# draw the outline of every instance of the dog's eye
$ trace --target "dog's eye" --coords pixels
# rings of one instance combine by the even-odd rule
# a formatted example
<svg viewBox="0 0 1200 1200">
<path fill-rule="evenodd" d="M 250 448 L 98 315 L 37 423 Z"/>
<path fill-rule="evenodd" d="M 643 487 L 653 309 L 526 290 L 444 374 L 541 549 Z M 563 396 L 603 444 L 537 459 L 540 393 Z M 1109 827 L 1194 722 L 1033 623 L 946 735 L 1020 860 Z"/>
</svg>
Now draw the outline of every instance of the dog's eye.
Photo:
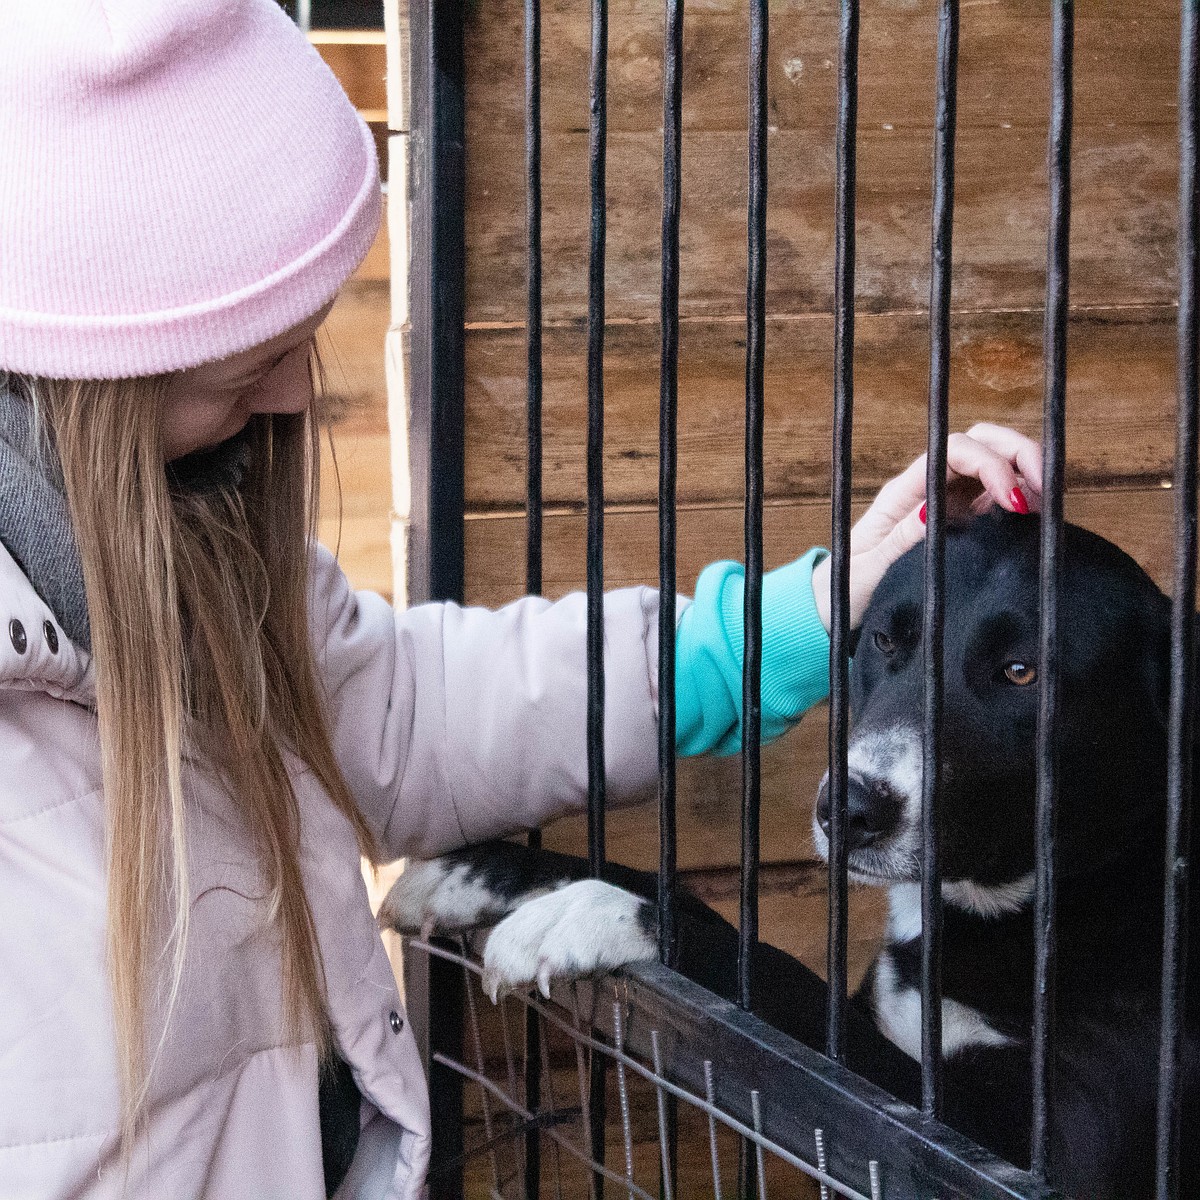
<svg viewBox="0 0 1200 1200">
<path fill-rule="evenodd" d="M 1037 677 L 1037 669 L 1035 665 L 1019 661 L 1014 661 L 1005 665 L 1003 672 L 1006 679 L 1016 686 L 1025 687 L 1035 682 Z"/>
<path fill-rule="evenodd" d="M 873 636 L 874 645 L 884 654 L 889 655 L 895 651 L 895 642 L 890 636 L 882 631 L 876 631 Z"/>
</svg>

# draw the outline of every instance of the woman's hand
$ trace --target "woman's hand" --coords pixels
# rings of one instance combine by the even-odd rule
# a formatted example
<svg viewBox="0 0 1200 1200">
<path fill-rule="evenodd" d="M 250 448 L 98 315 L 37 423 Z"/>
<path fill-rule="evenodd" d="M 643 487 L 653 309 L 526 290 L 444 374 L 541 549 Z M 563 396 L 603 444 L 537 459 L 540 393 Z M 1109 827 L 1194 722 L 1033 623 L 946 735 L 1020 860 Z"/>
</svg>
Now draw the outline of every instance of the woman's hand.
<svg viewBox="0 0 1200 1200">
<path fill-rule="evenodd" d="M 985 512 L 994 505 L 1019 514 L 1039 509 L 1042 483 L 1041 448 L 1037 442 L 1007 427 L 980 423 L 966 433 L 950 434 L 947 445 L 947 510 L 951 518 Z M 898 476 L 886 483 L 850 533 L 850 627 L 858 627 L 874 590 L 891 564 L 923 539 L 925 530 L 926 458 L 923 454 Z M 827 631 L 831 628 L 831 558 L 824 559 L 813 571 L 812 582 L 818 614 Z"/>
</svg>

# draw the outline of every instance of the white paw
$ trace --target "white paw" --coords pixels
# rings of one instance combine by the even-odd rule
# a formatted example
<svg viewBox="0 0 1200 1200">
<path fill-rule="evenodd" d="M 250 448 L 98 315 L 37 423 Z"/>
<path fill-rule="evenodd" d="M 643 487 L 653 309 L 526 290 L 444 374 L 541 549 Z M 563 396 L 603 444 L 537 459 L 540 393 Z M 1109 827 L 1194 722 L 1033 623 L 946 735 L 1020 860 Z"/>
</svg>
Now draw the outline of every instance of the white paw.
<svg viewBox="0 0 1200 1200">
<path fill-rule="evenodd" d="M 634 895 L 597 879 L 576 882 L 523 904 L 501 922 L 488 938 L 484 952 L 484 988 L 495 1002 L 501 992 L 526 988 L 536 983 L 542 994 L 548 997 L 552 978 L 575 978 L 610 971 L 633 962 L 652 960 L 657 956 L 656 939 L 644 929 L 638 913 L 647 902 Z"/>
<path fill-rule="evenodd" d="M 378 919 L 382 926 L 408 935 L 419 934 L 425 939 L 436 933 L 445 934 L 465 932 L 494 922 L 511 908 L 511 902 L 495 894 L 477 877 L 473 878 L 471 864 L 435 859 L 408 863 L 380 907 Z"/>
</svg>

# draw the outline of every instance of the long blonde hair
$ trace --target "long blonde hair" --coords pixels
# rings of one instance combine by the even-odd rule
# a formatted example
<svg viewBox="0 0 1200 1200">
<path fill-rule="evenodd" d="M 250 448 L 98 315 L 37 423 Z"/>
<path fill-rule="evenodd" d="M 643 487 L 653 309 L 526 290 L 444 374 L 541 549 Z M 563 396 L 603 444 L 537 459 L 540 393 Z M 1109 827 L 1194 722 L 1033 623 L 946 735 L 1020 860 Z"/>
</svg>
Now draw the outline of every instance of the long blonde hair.
<svg viewBox="0 0 1200 1200">
<path fill-rule="evenodd" d="M 90 618 L 105 801 L 108 866 L 108 952 L 123 1100 L 123 1143 L 128 1150 L 141 1118 L 153 1065 L 167 1033 L 163 1024 L 154 1051 L 148 1052 L 148 996 L 162 992 L 168 1021 L 179 987 L 188 937 L 187 774 L 184 764 L 194 759 L 217 773 L 235 799 L 269 885 L 268 918 L 277 928 L 281 945 L 287 1038 L 315 1040 L 324 1062 L 330 1049 L 322 964 L 299 866 L 300 814 L 283 754 L 298 755 L 355 828 L 362 851 L 370 856 L 373 842 L 336 763 L 313 658 L 308 625 L 308 570 L 316 518 L 320 432 L 315 413 L 256 415 L 248 426 L 249 463 L 241 482 L 202 491 L 172 486 L 164 462 L 161 421 L 169 375 L 111 381 L 24 380 L 60 470 L 82 564 Z M 314 381 L 320 383 L 320 365 L 313 352 Z M 155 968 L 166 958 L 172 963 L 169 974 Z"/>
</svg>

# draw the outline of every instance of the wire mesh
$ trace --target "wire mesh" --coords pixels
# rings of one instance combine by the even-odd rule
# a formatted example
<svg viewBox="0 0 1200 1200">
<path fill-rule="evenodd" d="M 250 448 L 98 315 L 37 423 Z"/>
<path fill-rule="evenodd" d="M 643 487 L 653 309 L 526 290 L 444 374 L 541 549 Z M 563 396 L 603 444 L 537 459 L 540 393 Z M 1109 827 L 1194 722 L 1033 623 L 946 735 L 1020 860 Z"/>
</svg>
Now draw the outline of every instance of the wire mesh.
<svg viewBox="0 0 1200 1200">
<path fill-rule="evenodd" d="M 585 999 L 573 985 L 557 991 L 553 1001 L 534 996 L 507 996 L 494 1007 L 481 988 L 481 966 L 463 948 L 411 940 L 407 951 L 434 956 L 460 969 L 466 984 L 468 1062 L 438 1054 L 438 1065 L 459 1075 L 465 1087 L 463 1150 L 460 1162 L 435 1164 L 432 1177 L 461 1168 L 467 1196 L 512 1200 L 525 1194 L 523 1143 L 529 1129 L 538 1129 L 549 1152 L 545 1194 L 560 1200 L 593 1200 L 599 1180 L 627 1200 L 673 1200 L 674 1196 L 733 1198 L 728 1181 L 736 1176 L 740 1143 L 750 1146 L 757 1195 L 803 1200 L 837 1196 L 853 1200 L 885 1200 L 883 1165 L 873 1159 L 861 1164 L 867 1191 L 829 1173 L 823 1130 L 798 1131 L 796 1146 L 782 1143 L 763 1132 L 763 1110 L 785 1101 L 767 1085 L 746 1091 L 747 1122 L 733 1115 L 721 1087 L 722 1065 L 703 1058 L 701 1048 L 688 1046 L 675 1028 L 647 1028 L 647 1015 L 620 982 L 599 986 Z M 539 1024 L 543 1086 L 538 1107 L 528 1107 L 513 1033 L 529 1015 Z M 594 1148 L 590 1127 L 592 1061 L 605 1060 L 614 1135 L 608 1152 Z M 681 1132 L 691 1146 L 704 1148 L 673 1167 L 664 1155 L 667 1100 L 676 1104 Z M 677 1067 L 682 1055 L 700 1059 L 703 1088 L 690 1088 Z M 639 1025 L 646 1054 L 628 1045 L 626 1030 Z M 605 1038 L 597 1027 L 602 1016 L 611 1035 Z"/>
</svg>

